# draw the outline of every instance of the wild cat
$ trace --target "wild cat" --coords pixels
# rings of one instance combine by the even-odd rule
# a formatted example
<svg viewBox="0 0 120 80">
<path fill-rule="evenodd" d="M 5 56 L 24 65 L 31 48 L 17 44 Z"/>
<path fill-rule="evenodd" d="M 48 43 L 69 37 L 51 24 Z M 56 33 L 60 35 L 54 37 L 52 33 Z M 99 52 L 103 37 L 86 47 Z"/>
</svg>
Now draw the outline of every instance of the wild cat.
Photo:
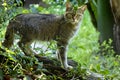
<svg viewBox="0 0 120 80">
<path fill-rule="evenodd" d="M 81 22 L 83 14 L 86 8 L 86 5 L 84 5 L 80 7 L 76 10 L 74 10 L 74 9 L 70 3 L 66 3 L 66 10 L 65 14 L 61 15 L 45 14 L 30 14 L 32 13 L 26 14 L 20 14 L 15 17 L 13 18 L 15 19 L 10 20 L 9 25 L 7 27 L 5 35 L 5 39 L 3 43 L 2 43 L 4 47 L 10 48 L 12 46 L 14 39 L 14 34 L 15 34 L 19 35 L 21 39 L 19 40 L 18 44 L 21 49 L 25 54 L 26 55 L 31 55 L 36 52 L 30 49 L 30 47 L 31 43 L 36 40 L 43 41 L 48 41 L 55 40 L 57 45 L 58 51 L 57 56 L 58 54 L 58 58 L 61 62 L 62 66 L 66 69 L 72 68 L 72 66 L 69 66 L 67 62 L 67 52 L 66 54 L 67 47 L 71 38 L 72 38 L 80 26 L 77 25 Z"/>
</svg>

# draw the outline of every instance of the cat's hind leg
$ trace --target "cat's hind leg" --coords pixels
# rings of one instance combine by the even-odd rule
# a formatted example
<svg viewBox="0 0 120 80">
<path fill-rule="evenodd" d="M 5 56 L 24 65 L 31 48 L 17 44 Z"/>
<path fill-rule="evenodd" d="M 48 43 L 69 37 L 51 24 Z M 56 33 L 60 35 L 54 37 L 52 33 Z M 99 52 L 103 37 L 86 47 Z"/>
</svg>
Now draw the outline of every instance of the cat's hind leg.
<svg viewBox="0 0 120 80">
<path fill-rule="evenodd" d="M 18 43 L 19 46 L 24 53 L 24 54 L 28 56 L 30 55 L 37 54 L 30 48 L 32 41 L 31 39 L 27 39 L 23 37 L 22 37 L 20 41 Z"/>
</svg>

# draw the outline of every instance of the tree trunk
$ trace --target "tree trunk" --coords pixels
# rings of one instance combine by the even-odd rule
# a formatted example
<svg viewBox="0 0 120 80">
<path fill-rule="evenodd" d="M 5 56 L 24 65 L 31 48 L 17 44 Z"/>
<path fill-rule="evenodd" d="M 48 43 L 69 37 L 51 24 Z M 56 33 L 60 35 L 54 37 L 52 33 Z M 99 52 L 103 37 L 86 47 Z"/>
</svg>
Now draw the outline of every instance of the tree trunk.
<svg viewBox="0 0 120 80">
<path fill-rule="evenodd" d="M 110 2 L 112 10 L 114 17 L 115 22 L 114 27 L 114 31 L 113 29 L 114 35 L 114 39 L 116 52 L 119 54 L 120 54 L 120 0 L 110 0 Z"/>
<path fill-rule="evenodd" d="M 111 10 L 109 2 L 109 0 L 98 0 L 98 10 L 97 8 L 98 12 L 97 10 L 98 14 L 97 12 L 98 16 L 98 20 L 97 21 L 98 25 L 97 23 L 98 29 L 98 30 L 100 33 L 100 43 L 101 43 L 106 40 L 108 41 L 110 38 L 113 40 L 113 28 L 114 20 Z"/>
</svg>

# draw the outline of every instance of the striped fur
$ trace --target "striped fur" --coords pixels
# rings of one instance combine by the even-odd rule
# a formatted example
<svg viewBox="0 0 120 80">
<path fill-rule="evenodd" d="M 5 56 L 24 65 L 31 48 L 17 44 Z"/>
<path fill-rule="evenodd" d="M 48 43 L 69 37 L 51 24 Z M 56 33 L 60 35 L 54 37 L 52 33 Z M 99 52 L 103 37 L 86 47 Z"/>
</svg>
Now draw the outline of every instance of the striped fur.
<svg viewBox="0 0 120 80">
<path fill-rule="evenodd" d="M 67 64 L 67 56 L 66 52 L 69 41 L 73 36 L 76 31 L 77 31 L 79 27 L 78 24 L 81 22 L 83 13 L 86 7 L 87 6 L 83 6 L 76 10 L 76 12 L 73 8 L 69 7 L 66 8 L 66 13 L 60 16 L 51 14 L 22 14 L 18 15 L 13 19 L 10 21 L 6 31 L 5 38 L 4 43 L 3 41 L 3 46 L 10 48 L 12 46 L 14 38 L 14 34 L 16 34 L 20 36 L 21 38 L 18 44 L 21 49 L 25 54 L 26 55 L 32 55 L 34 52 L 29 47 L 34 40 L 45 41 L 55 40 L 57 41 L 58 51 L 58 58 L 61 62 L 61 63 L 66 69 L 71 67 Z"/>
</svg>

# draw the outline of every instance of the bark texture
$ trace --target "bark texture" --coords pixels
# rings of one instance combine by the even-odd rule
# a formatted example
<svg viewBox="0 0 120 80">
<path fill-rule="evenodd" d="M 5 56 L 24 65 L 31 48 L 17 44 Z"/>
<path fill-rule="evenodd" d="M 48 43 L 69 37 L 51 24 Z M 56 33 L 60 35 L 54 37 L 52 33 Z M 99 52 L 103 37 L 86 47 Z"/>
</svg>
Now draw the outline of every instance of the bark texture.
<svg viewBox="0 0 120 80">
<path fill-rule="evenodd" d="M 114 37 L 115 49 L 118 54 L 120 54 L 120 0 L 110 0 L 110 3 L 112 11 L 114 18 L 115 23 L 114 24 L 113 32 L 114 34 L 113 35 Z"/>
</svg>

